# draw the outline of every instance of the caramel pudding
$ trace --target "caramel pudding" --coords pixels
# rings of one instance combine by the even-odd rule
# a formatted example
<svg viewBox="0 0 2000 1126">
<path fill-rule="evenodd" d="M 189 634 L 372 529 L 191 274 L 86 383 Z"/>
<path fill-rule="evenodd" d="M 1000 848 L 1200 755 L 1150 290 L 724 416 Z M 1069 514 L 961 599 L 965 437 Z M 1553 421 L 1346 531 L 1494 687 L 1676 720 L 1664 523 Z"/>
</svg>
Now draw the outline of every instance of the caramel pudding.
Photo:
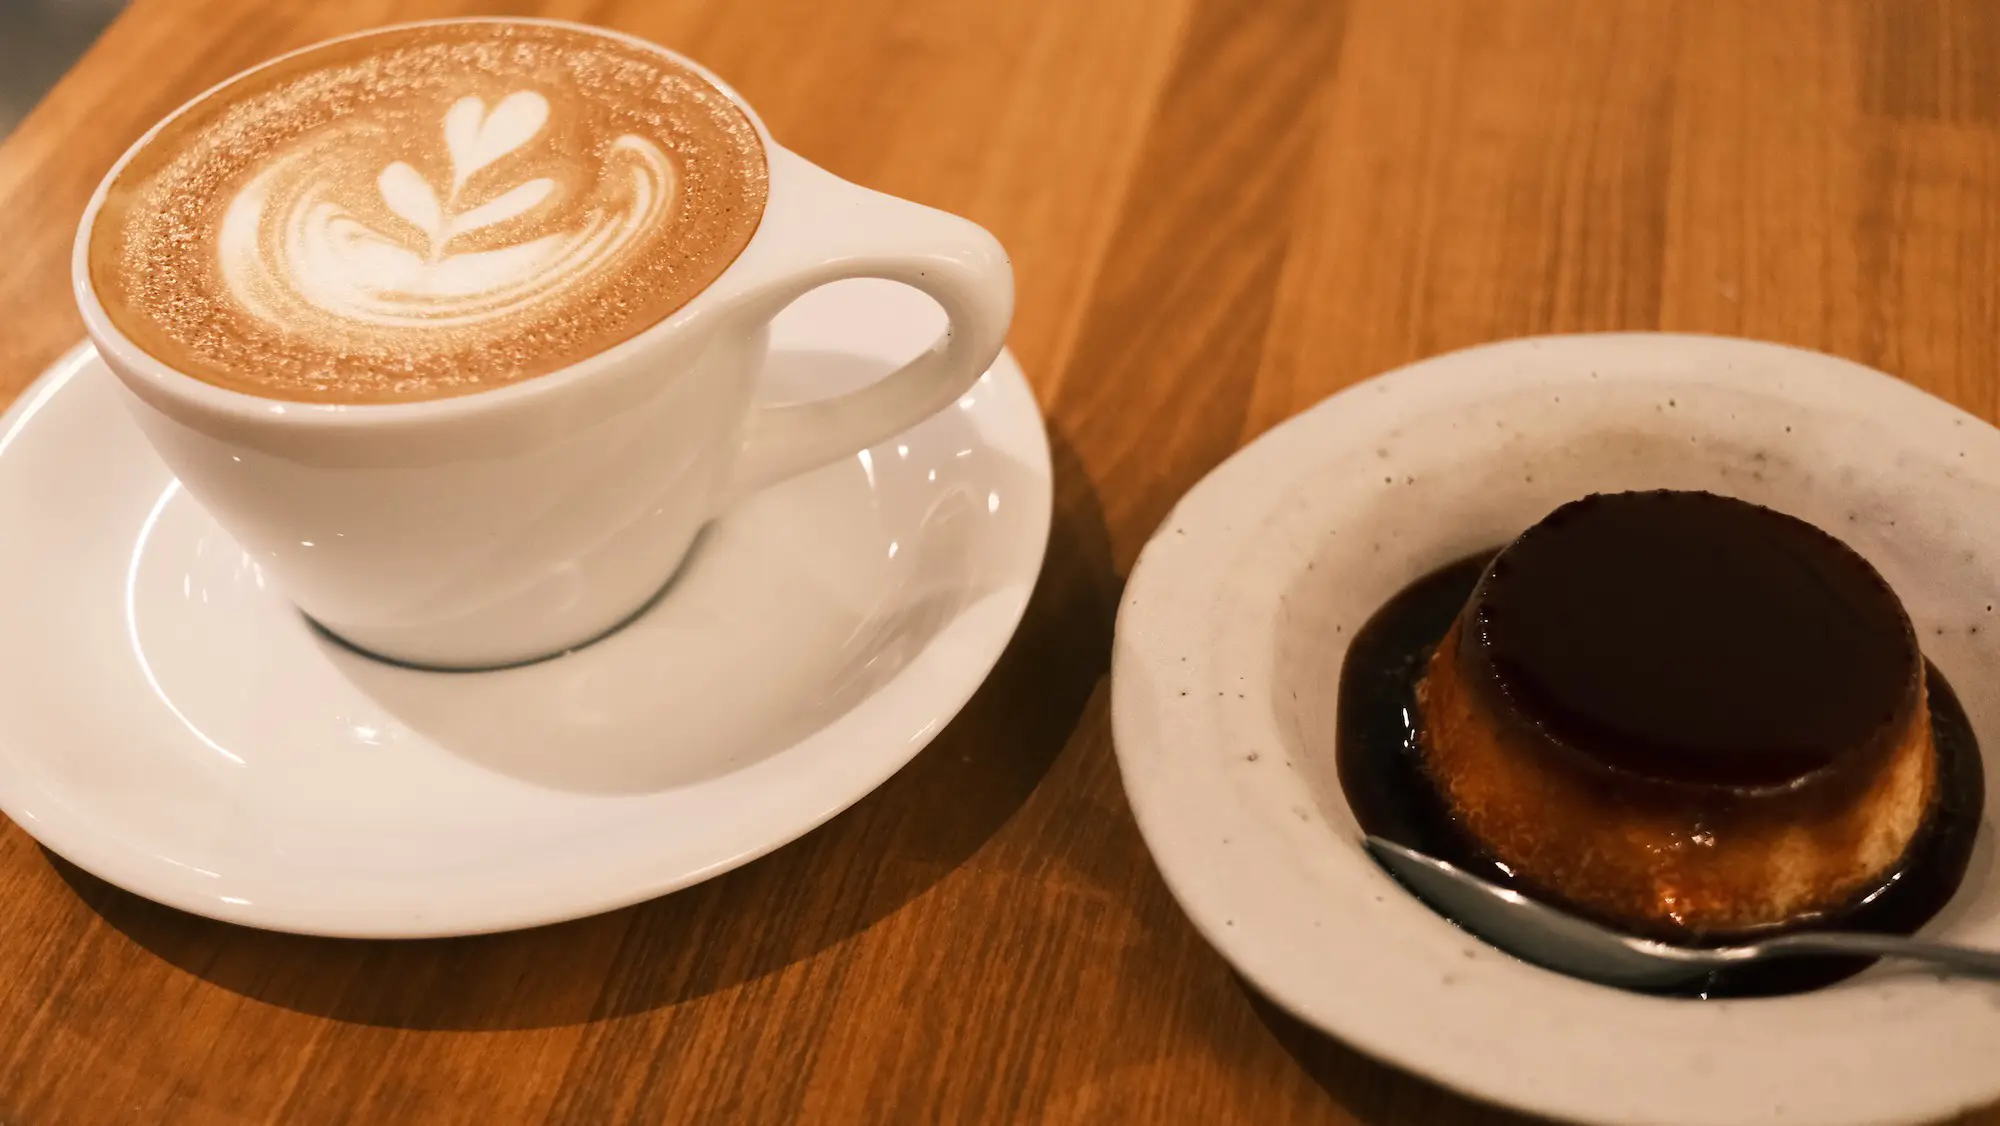
<svg viewBox="0 0 2000 1126">
<path fill-rule="evenodd" d="M 1361 829 L 1448 861 L 1477 877 L 1691 947 L 1730 942 L 1748 932 L 1827 930 L 1913 934 L 1950 902 L 1964 880 L 1982 824 L 1986 786 L 1976 733 L 1944 674 L 1923 662 L 1920 714 L 1898 719 L 1899 692 L 1871 764 L 1867 737 L 1825 728 L 1825 743 L 1736 740 L 1740 755 L 1679 755 L 1680 769 L 1658 765 L 1674 749 L 1658 736 L 1608 747 L 1601 737 L 1607 718 L 1585 709 L 1581 749 L 1550 737 L 1572 719 L 1536 729 L 1514 701 L 1493 691 L 1491 657 L 1507 649 L 1487 646 L 1487 673 L 1461 652 L 1440 661 L 1439 652 L 1477 635 L 1478 606 L 1521 607 L 1527 595 L 1477 599 L 1497 554 L 1488 550 L 1418 577 L 1379 607 L 1345 645 L 1339 674 L 1336 755 L 1340 788 Z M 1729 644 L 1696 647 L 1770 693 L 1790 692 L 1840 710 L 1851 705 L 1816 648 L 1752 649 L 1744 617 L 1648 623 L 1620 604 L 1605 611 L 1604 644 L 1675 637 L 1698 620 L 1728 631 Z M 1832 901 L 1842 876 L 1871 866 L 1859 843 L 1873 830 L 1883 853 L 1911 818 L 1879 783 L 1924 735 L 1935 749 L 1930 798 L 1902 855 L 1836 904 L 1780 917 L 1779 899 Z M 1821 987 L 1865 968 L 1870 959 L 1809 957 L 1732 967 L 1668 992 L 1706 998 L 1773 995 Z M 1654 575 L 1678 548 L 1670 544 L 1655 555 L 1584 574 L 1568 593 L 1581 598 L 1653 596 L 1684 577 Z M 1464 744 L 1445 748 L 1435 758 L 1490 756 L 1484 791 L 1472 786 L 1480 773 L 1462 766 L 1450 791 L 1433 768 L 1430 741 L 1455 742 L 1419 699 L 1420 686 L 1435 713 L 1439 688 L 1465 695 Z M 1736 851 L 1737 833 L 1757 835 L 1779 850 L 1817 841 L 1790 866 L 1761 863 L 1753 850 Z M 1810 542 L 1793 522 L 1745 505 L 1749 521 L 1770 522 Z M 1699 888 L 1703 914 L 1663 908 L 1664 891 L 1692 901 Z M 1833 629 L 1868 635 L 1870 616 L 1849 611 Z M 1660 855 L 1631 846 L 1634 835 L 1649 828 L 1663 837 Z M 1813 589 L 1842 591 L 1841 580 L 1801 566 Z M 1796 751 L 1816 745 L 1828 763 L 1817 771 Z M 1818 797 L 1788 809 L 1779 799 L 1788 788 Z M 1536 776 L 1560 786 L 1538 795 L 1519 788 Z M 1609 662 L 1582 672 L 1606 677 L 1635 666 Z M 1636 665 L 1658 687 L 1679 674 Z M 1850 644 L 1847 633 L 1788 634 Z M 1498 855 L 1511 842 L 1522 845 L 1518 866 Z M 1592 893 L 1600 881 L 1624 889 L 1623 898 Z M 1830 828 L 1844 820 L 1858 835 L 1844 840 Z M 1514 803 L 1511 823 L 1498 817 L 1502 796 Z M 1483 812 L 1467 808 L 1481 791 L 1493 805 Z M 1558 851 L 1556 838 L 1586 842 L 1573 852 Z M 1765 921 L 1732 930 L 1737 924 L 1716 919 L 1760 917 Z M 1712 864 L 1726 846 L 1739 864 Z M 1504 622 L 1494 639 L 1504 644 L 1516 636 Z M 1625 577 L 1624 588 L 1597 585 L 1611 575 Z M 1889 682 L 1887 674 L 1862 672 L 1859 680 Z M 1636 502 L 1609 498 L 1593 503 L 1615 508 Z M 1845 563 L 1838 575 L 1871 574 Z M 1777 892 L 1758 887 L 1760 868 Z M 1562 636 L 1551 619 L 1546 641 Z M 1726 894 L 1734 910 L 1713 905 Z M 1884 604 L 1864 593 L 1861 606 Z"/>
<path fill-rule="evenodd" d="M 1663 491 L 1590 496 L 1560 507 L 1493 558 L 1433 654 L 1417 691 L 1422 762 L 1453 818 L 1477 846 L 1542 897 L 1637 933 L 1673 938 L 1767 928 L 1833 911 L 1883 882 L 1923 827 L 1939 777 L 1922 658 L 1907 614 L 1883 578 L 1848 546 L 1805 522 L 1751 504 L 1705 493 Z"/>
</svg>

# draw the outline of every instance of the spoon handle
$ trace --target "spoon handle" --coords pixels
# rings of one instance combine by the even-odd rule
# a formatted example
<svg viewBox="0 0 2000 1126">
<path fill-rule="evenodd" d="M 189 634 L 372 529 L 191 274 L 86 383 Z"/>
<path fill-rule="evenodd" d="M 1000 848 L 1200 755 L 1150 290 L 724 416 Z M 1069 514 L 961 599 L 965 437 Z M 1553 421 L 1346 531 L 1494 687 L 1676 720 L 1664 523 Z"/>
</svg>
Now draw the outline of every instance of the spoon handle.
<svg viewBox="0 0 2000 1126">
<path fill-rule="evenodd" d="M 1760 955 L 1826 954 L 1894 957 L 1926 962 L 1971 975 L 2000 979 L 2000 951 L 1984 950 L 1897 936 L 1862 933 L 1828 933 L 1789 935 L 1754 944 Z"/>
</svg>

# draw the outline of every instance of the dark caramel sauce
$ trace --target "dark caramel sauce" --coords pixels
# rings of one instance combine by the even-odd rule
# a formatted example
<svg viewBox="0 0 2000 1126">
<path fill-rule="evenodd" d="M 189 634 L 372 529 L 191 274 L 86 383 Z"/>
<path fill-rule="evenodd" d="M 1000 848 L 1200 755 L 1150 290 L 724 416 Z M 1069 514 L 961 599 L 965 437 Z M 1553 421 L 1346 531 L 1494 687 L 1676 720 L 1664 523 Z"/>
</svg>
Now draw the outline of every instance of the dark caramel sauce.
<svg viewBox="0 0 2000 1126">
<path fill-rule="evenodd" d="M 1562 505 L 1509 546 L 1476 589 L 1460 651 L 1480 668 L 1470 679 L 1502 693 L 1506 709 L 1574 751 L 1636 777 L 1704 785 L 1764 787 L 1788 784 L 1818 770 L 1882 757 L 1904 729 L 1916 704 L 1919 655 L 1911 625 L 1886 581 L 1857 552 L 1807 522 L 1743 501 L 1701 492 L 1656 491 L 1591 496 Z"/>
<path fill-rule="evenodd" d="M 1363 830 L 1431 854 L 1502 886 L 1518 886 L 1511 874 L 1485 855 L 1457 827 L 1421 765 L 1415 688 L 1436 645 L 1467 601 L 1493 553 L 1486 553 L 1451 565 L 1416 581 L 1381 607 L 1350 643 L 1339 684 L 1337 766 L 1346 798 Z M 1982 764 L 1974 732 L 1952 689 L 1936 666 L 1928 666 L 1928 698 L 1939 765 L 1936 803 L 1900 863 L 1877 886 L 1844 907 L 1785 927 L 1784 931 L 1852 930 L 1909 935 L 1931 919 L 1955 893 L 1966 871 L 1982 815 L 1984 788 Z M 1801 958 L 1724 971 L 1675 992 L 1698 997 L 1758 996 L 1800 992 L 1841 980 L 1868 966 L 1868 959 Z"/>
</svg>

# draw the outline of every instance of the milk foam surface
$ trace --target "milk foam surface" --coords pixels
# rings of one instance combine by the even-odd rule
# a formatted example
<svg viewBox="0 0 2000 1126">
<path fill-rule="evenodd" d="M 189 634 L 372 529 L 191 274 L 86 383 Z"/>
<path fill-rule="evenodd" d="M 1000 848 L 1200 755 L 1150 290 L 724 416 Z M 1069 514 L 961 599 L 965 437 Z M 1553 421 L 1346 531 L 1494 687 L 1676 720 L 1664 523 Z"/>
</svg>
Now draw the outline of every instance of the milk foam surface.
<svg viewBox="0 0 2000 1126">
<path fill-rule="evenodd" d="M 628 338 L 678 309 L 729 266 L 756 229 L 768 191 L 761 143 L 745 114 L 717 89 L 667 56 L 607 35 L 533 24 L 467 23 L 403 29 L 334 43 L 238 79 L 169 123 L 117 176 L 90 237 L 91 278 L 114 323 L 149 353 L 206 381 L 264 396 L 321 401 L 398 401 L 468 393 L 551 372 Z"/>
</svg>

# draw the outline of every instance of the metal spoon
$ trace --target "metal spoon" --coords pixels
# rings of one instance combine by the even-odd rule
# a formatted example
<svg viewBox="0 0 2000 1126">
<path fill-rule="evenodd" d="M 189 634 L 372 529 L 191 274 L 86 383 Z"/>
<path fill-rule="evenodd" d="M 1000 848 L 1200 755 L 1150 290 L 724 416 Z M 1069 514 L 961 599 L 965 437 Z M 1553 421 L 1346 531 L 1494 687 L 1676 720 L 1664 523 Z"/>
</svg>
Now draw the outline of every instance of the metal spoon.
<svg viewBox="0 0 2000 1126">
<path fill-rule="evenodd" d="M 1442 861 L 1376 836 L 1368 836 L 1364 843 L 1376 860 L 1431 906 L 1496 947 L 1534 963 L 1592 981 L 1631 987 L 1660 987 L 1694 980 L 1720 969 L 1778 958 L 1805 955 L 1881 956 L 1915 960 L 1957 973 L 2000 979 L 2000 952 L 1879 934 L 1822 932 L 1786 935 L 1746 945 L 1704 949 L 1689 948 L 1628 936 L 1531 900 L 1517 892 L 1494 885 Z"/>
</svg>

